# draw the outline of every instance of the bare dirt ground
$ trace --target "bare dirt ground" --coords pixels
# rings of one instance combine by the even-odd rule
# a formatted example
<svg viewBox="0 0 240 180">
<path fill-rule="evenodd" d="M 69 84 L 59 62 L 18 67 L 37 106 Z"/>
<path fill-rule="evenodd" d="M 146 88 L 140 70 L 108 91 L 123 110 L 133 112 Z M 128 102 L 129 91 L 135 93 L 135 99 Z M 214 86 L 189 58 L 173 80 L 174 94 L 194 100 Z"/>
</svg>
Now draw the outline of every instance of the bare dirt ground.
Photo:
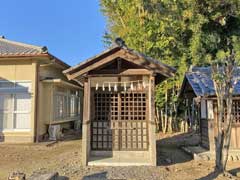
<svg viewBox="0 0 240 180">
<path fill-rule="evenodd" d="M 214 162 L 198 161 L 192 160 L 190 156 L 181 151 L 179 147 L 180 145 L 195 144 L 198 142 L 198 136 L 186 134 L 175 134 L 173 135 L 158 135 L 159 137 L 157 142 L 158 152 L 158 167 L 83 167 L 80 162 L 81 156 L 81 140 L 79 139 L 62 141 L 50 146 L 46 146 L 46 143 L 32 144 L 20 144 L 16 145 L 6 144 L 0 144 L 0 179 L 3 180 L 7 179 L 9 173 L 17 170 L 26 173 L 27 177 L 28 177 L 34 173 L 44 173 L 57 171 L 61 175 L 62 179 L 81 180 L 149 180 L 194 180 L 192 179 L 205 180 L 216 179 L 216 175 L 211 172 L 213 172 Z M 236 162 L 229 162 L 228 169 L 235 173 L 240 171 L 240 161 Z M 219 176 L 217 180 L 224 180 L 229 178 Z"/>
</svg>

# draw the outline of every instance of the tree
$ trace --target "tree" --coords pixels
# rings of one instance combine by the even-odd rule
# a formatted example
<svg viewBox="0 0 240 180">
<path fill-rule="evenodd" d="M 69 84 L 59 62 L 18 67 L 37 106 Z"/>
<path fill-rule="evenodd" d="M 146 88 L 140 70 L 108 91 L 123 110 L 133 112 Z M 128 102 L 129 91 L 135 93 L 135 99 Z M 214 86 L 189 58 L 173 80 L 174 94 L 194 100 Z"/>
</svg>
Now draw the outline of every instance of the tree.
<svg viewBox="0 0 240 180">
<path fill-rule="evenodd" d="M 195 37 L 198 41 L 193 42 L 191 52 L 193 56 L 193 61 L 200 61 L 197 59 L 205 58 L 209 62 L 212 67 L 212 76 L 214 83 L 217 99 L 218 110 L 217 111 L 217 134 L 215 137 L 215 152 L 216 157 L 215 166 L 216 171 L 222 173 L 226 173 L 226 166 L 228 158 L 228 153 L 230 144 L 232 125 L 232 99 L 235 80 L 234 77 L 235 66 L 239 65 L 240 30 L 239 1 L 229 0 L 223 1 L 204 1 L 198 2 L 198 6 L 206 8 L 200 9 L 196 9 L 195 13 L 201 14 L 203 21 L 199 34 Z"/>
<path fill-rule="evenodd" d="M 187 54 L 189 43 L 189 33 L 185 33 L 186 27 L 183 22 L 181 15 L 181 11 L 184 7 L 184 1 L 180 2 L 177 4 L 173 1 L 144 0 L 101 0 L 102 11 L 108 20 L 108 32 L 104 36 L 104 42 L 108 43 L 118 37 L 123 38 L 128 46 L 156 59 L 161 59 L 162 62 L 178 68 L 178 72 L 176 77 L 167 80 L 167 82 L 158 86 L 156 102 L 157 106 L 160 108 L 159 112 L 161 112 L 161 118 L 167 122 L 175 122 L 177 105 L 177 95 L 183 76 L 189 65 L 188 61 L 190 60 Z M 164 127 L 165 130 L 171 130 L 172 125 L 171 123 L 167 123 L 169 128 Z M 164 125 L 165 123 L 159 123 Z"/>
<path fill-rule="evenodd" d="M 226 174 L 226 167 L 227 163 L 230 144 L 231 140 L 231 136 L 233 120 L 232 112 L 233 100 L 233 96 L 234 86 L 238 83 L 240 74 L 238 72 L 237 64 L 239 57 L 237 58 L 235 54 L 235 49 L 239 49 L 239 40 L 237 37 L 233 36 L 231 40 L 228 40 L 229 46 L 229 51 L 219 51 L 217 55 L 217 59 L 212 62 L 212 76 L 214 84 L 216 94 L 217 98 L 217 133 L 215 136 L 215 149 L 216 157 L 215 161 L 216 166 L 215 169 L 219 172 Z"/>
<path fill-rule="evenodd" d="M 233 53 L 232 55 L 225 57 L 224 60 L 219 60 L 213 63 L 212 68 L 213 77 L 214 85 L 217 97 L 217 103 L 218 107 L 217 114 L 217 135 L 215 135 L 215 139 L 216 165 L 216 170 L 220 172 L 224 172 L 225 174 L 228 155 L 228 153 L 230 144 L 232 125 L 233 120 L 232 113 L 232 98 L 235 81 L 234 80 L 235 58 Z"/>
</svg>

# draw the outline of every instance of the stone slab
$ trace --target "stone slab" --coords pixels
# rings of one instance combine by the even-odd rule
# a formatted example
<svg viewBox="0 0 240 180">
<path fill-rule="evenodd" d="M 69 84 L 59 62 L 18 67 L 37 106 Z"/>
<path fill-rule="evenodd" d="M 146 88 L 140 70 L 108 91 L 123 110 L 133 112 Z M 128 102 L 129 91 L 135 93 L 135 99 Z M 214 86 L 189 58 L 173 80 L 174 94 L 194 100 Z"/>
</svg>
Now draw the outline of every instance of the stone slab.
<svg viewBox="0 0 240 180">
<path fill-rule="evenodd" d="M 90 166 L 152 166 L 151 161 L 150 163 L 149 158 L 139 157 L 126 158 L 113 156 L 114 157 L 107 157 L 91 156 L 89 161 L 88 164 Z"/>
</svg>

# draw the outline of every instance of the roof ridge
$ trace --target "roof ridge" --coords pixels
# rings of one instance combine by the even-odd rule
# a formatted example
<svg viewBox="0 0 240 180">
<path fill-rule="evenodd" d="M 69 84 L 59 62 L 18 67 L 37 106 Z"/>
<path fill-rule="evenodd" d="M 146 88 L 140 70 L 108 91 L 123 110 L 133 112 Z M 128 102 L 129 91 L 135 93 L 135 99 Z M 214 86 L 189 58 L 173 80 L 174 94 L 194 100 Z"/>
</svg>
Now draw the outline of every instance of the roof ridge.
<svg viewBox="0 0 240 180">
<path fill-rule="evenodd" d="M 45 46 L 38 46 L 30 44 L 19 42 L 3 38 L 0 38 L 0 42 L 1 41 L 12 44 L 19 46 L 23 46 L 28 48 L 32 48 L 36 50 L 37 50 L 42 53 L 47 53 L 48 51 L 47 47 Z"/>
</svg>

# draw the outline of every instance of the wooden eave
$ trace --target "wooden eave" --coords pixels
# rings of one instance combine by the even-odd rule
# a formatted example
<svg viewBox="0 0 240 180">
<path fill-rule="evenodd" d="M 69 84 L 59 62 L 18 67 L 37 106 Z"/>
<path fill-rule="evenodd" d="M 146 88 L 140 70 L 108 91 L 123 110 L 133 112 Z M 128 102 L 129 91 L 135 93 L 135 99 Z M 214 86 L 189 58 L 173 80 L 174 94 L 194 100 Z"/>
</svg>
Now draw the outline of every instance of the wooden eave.
<svg viewBox="0 0 240 180">
<path fill-rule="evenodd" d="M 67 64 L 58 58 L 49 53 L 41 53 L 39 54 L 27 54 L 23 55 L 25 54 L 13 55 L 3 55 L 5 56 L 1 55 L 0 57 L 0 61 L 3 60 L 17 60 L 34 59 L 40 61 L 44 62 L 42 63 L 46 63 L 50 60 L 53 63 L 57 65 L 63 69 L 66 69 L 70 67 L 71 66 Z M 44 61 L 45 60 L 47 61 Z"/>
<path fill-rule="evenodd" d="M 83 88 L 79 86 L 72 83 L 70 83 L 61 79 L 45 79 L 41 81 L 44 83 L 49 83 L 58 84 L 64 86 L 73 88 L 78 89 L 83 89 Z"/>
<path fill-rule="evenodd" d="M 62 67 L 62 69 L 65 69 L 70 68 L 70 65 L 66 64 L 66 63 L 55 56 L 49 53 L 48 54 L 48 55 L 53 62 Z"/>
</svg>

